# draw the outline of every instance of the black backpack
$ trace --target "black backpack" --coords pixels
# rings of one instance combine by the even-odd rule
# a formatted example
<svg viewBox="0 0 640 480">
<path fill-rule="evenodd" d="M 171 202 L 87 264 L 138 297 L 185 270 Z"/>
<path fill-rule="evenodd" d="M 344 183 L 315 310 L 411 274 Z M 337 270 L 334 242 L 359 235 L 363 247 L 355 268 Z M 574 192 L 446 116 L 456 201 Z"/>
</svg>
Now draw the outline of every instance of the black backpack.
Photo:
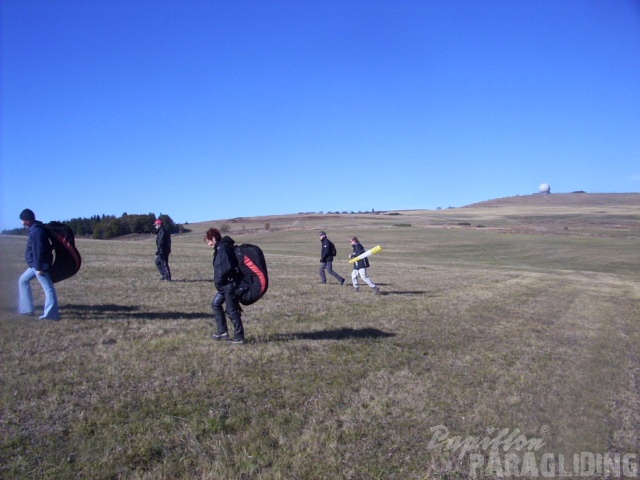
<svg viewBox="0 0 640 480">
<path fill-rule="evenodd" d="M 240 275 L 235 292 L 236 296 L 241 304 L 246 305 L 251 305 L 261 298 L 266 292 L 268 288 L 268 277 L 266 261 L 263 253 L 259 246 L 249 244 L 234 245 L 234 248 L 239 265 Z"/>
<path fill-rule="evenodd" d="M 51 242 L 54 255 L 54 259 L 50 271 L 51 280 L 55 283 L 66 279 L 76 274 L 79 270 L 81 266 L 81 256 L 75 245 L 75 240 L 73 230 L 67 225 L 57 222 L 51 222 L 44 225 L 46 231 Z"/>
</svg>

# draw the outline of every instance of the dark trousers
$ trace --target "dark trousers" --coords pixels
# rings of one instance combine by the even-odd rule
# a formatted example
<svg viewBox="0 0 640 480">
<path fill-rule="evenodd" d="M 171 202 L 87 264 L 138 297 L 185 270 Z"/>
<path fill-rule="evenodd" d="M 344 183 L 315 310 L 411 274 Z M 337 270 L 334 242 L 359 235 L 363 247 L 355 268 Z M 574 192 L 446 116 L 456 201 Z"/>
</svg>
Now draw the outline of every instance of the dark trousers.
<svg viewBox="0 0 640 480">
<path fill-rule="evenodd" d="M 171 274 L 169 266 L 169 254 L 163 254 L 159 255 L 156 255 L 155 262 L 159 272 L 164 280 L 171 280 Z"/>
<path fill-rule="evenodd" d="M 217 292 L 212 301 L 211 305 L 216 323 L 217 327 L 217 333 L 222 334 L 227 332 L 227 322 L 223 305 L 226 304 L 226 313 L 229 317 L 234 327 L 234 337 L 237 339 L 244 339 L 244 331 L 241 316 L 241 309 L 234 293 L 233 285 L 228 285 Z"/>
<path fill-rule="evenodd" d="M 344 283 L 345 279 L 335 272 L 332 268 L 332 261 L 328 261 L 326 262 L 321 262 L 319 272 L 321 280 L 321 283 L 326 283 L 325 269 L 331 275 L 338 280 L 341 284 Z"/>
</svg>

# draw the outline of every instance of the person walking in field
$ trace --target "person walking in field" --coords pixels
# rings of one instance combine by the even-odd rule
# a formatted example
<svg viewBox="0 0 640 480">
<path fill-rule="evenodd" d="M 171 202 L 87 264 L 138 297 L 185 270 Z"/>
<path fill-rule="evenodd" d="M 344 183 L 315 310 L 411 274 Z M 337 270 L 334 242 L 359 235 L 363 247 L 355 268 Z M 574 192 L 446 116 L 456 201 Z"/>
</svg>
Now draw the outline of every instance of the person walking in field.
<svg viewBox="0 0 640 480">
<path fill-rule="evenodd" d="M 345 279 L 333 270 L 332 265 L 333 260 L 336 255 L 336 250 L 335 246 L 327 237 L 325 232 L 321 231 L 318 235 L 322 244 L 321 249 L 319 274 L 321 279 L 321 284 L 326 284 L 326 279 L 325 270 L 340 282 L 340 285 L 344 285 Z"/>
<path fill-rule="evenodd" d="M 356 292 L 359 292 L 358 276 L 368 285 L 372 288 L 376 295 L 380 295 L 380 288 L 368 277 L 367 270 L 370 266 L 368 258 L 365 258 L 358 261 L 354 262 L 351 276 L 353 285 Z M 348 257 L 351 259 L 360 255 L 366 251 L 363 245 L 359 241 L 357 237 L 351 237 L 351 244 L 354 252 Z"/>
<path fill-rule="evenodd" d="M 157 236 L 156 239 L 156 252 L 155 263 L 161 275 L 161 280 L 171 281 L 171 273 L 169 265 L 169 256 L 171 252 L 171 235 L 167 228 L 163 226 L 163 223 L 161 219 L 157 219 L 154 224 Z"/>
<path fill-rule="evenodd" d="M 214 248 L 213 264 L 214 276 L 214 282 L 217 292 L 212 301 L 211 305 L 216 323 L 217 332 L 211 337 L 215 340 L 226 340 L 232 344 L 244 344 L 244 330 L 241 315 L 241 308 L 235 294 L 236 284 L 240 274 L 239 266 L 234 247 L 234 240 L 228 236 L 223 237 L 218 229 L 210 228 L 205 235 L 205 240 L 210 247 Z M 226 313 L 229 317 L 234 327 L 234 338 L 230 339 L 228 331 L 227 321 L 223 307 L 226 303 Z"/>
<path fill-rule="evenodd" d="M 50 269 L 53 263 L 52 245 L 42 222 L 36 220 L 34 212 L 29 209 L 25 209 L 19 214 L 23 224 L 28 230 L 28 237 L 25 252 L 25 260 L 28 267 L 19 278 L 19 302 L 18 313 L 22 315 L 34 316 L 33 296 L 30 282 L 36 278 L 42 286 L 45 296 L 44 314 L 38 318 L 42 320 L 59 320 L 60 316 L 57 295 L 50 273 Z"/>
</svg>

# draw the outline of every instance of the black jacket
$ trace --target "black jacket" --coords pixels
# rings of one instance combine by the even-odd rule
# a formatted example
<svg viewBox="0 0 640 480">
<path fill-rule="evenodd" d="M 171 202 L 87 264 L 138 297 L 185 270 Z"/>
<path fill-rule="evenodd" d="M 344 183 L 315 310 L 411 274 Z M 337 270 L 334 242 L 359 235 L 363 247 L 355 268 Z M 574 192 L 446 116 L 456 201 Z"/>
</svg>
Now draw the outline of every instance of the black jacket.
<svg viewBox="0 0 640 480">
<path fill-rule="evenodd" d="M 161 226 L 157 231 L 156 246 L 157 246 L 156 255 L 167 255 L 171 253 L 171 235 L 165 227 Z"/>
<path fill-rule="evenodd" d="M 362 254 L 366 251 L 362 244 L 356 243 L 353 247 L 353 253 L 352 258 Z M 354 269 L 368 268 L 370 266 L 369 263 L 368 258 L 365 258 L 354 263 Z"/>
<path fill-rule="evenodd" d="M 214 283 L 218 291 L 229 285 L 233 284 L 237 281 L 239 274 L 239 267 L 234 248 L 234 240 L 228 236 L 224 236 L 220 241 L 216 243 L 213 260 L 214 278 Z"/>
<path fill-rule="evenodd" d="M 48 271 L 53 263 L 52 247 L 47 233 L 44 226 L 41 222 L 37 221 L 28 228 L 28 238 L 25 250 L 25 260 L 28 266 L 38 271 Z"/>
<path fill-rule="evenodd" d="M 322 241 L 321 254 L 320 258 L 320 262 L 326 263 L 327 262 L 332 262 L 334 258 L 335 247 L 333 243 L 326 237 Z"/>
</svg>

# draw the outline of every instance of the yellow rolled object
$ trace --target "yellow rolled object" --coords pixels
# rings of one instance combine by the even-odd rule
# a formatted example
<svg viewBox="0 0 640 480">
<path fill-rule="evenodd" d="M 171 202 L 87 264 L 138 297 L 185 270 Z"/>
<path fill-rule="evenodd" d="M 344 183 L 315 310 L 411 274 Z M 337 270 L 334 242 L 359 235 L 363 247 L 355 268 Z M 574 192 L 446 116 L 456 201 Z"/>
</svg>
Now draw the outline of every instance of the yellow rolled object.
<svg viewBox="0 0 640 480">
<path fill-rule="evenodd" d="M 349 260 L 349 263 L 352 264 L 358 261 L 378 253 L 382 251 L 382 246 L 378 245 L 374 247 L 361 254 L 360 255 Z"/>
</svg>

